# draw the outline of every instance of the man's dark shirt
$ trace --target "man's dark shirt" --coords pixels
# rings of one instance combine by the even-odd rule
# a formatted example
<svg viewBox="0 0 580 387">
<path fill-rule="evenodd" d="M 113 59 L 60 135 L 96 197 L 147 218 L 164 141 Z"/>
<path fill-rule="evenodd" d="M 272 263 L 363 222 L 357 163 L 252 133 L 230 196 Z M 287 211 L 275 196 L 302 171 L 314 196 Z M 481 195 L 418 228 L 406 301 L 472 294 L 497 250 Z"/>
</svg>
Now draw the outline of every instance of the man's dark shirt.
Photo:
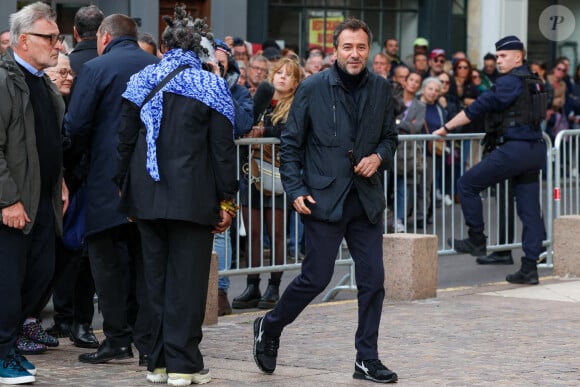
<svg viewBox="0 0 580 387">
<path fill-rule="evenodd" d="M 97 42 L 95 38 L 90 40 L 83 40 L 77 43 L 77 44 L 73 50 L 69 55 L 70 65 L 73 71 L 77 74 L 79 73 L 81 68 L 84 63 L 98 56 L 97 47 Z"/>
</svg>

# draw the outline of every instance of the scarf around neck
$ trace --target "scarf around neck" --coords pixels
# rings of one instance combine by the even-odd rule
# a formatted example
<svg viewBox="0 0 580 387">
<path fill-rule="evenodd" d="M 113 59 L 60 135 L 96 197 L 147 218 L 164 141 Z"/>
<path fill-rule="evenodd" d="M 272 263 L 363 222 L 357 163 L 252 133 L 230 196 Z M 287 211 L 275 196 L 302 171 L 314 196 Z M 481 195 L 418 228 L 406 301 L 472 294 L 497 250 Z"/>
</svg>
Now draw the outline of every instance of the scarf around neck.
<svg viewBox="0 0 580 387">
<path fill-rule="evenodd" d="M 230 91 L 224 79 L 201 68 L 201 61 L 193 52 L 180 49 L 174 49 L 167 52 L 159 63 L 147 66 L 140 72 L 135 74 L 131 77 L 123 97 L 141 107 L 140 117 L 146 128 L 147 156 L 147 170 L 150 176 L 156 181 L 160 181 L 159 171 L 156 152 L 156 142 L 159 136 L 159 132 L 163 115 L 163 93 L 168 92 L 194 99 L 199 101 L 223 115 L 234 125 L 234 108 Z M 152 90 L 171 72 L 182 65 L 188 65 L 189 67 L 180 72 L 166 84 L 142 107 L 143 102 Z"/>
</svg>

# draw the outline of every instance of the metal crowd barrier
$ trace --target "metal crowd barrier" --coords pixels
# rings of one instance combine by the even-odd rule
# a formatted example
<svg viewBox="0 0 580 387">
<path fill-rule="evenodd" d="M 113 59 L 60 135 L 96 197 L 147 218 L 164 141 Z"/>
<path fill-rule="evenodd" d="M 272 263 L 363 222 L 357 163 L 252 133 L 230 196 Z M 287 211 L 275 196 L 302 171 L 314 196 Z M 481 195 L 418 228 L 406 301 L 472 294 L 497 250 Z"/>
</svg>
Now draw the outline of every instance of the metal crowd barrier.
<svg viewBox="0 0 580 387">
<path fill-rule="evenodd" d="M 385 233 L 402 232 L 433 234 L 438 235 L 438 255 L 456 254 L 453 246 L 447 243 L 448 239 L 468 237 L 460 206 L 456 201 L 456 179 L 469 168 L 481 160 L 483 150 L 479 144 L 484 134 L 449 134 L 443 143 L 445 150 L 441 156 L 429 153 L 430 143 L 441 138 L 433 135 L 399 135 L 401 157 L 395 159 L 393 170 L 385 173 L 383 182 L 388 204 L 384 214 Z M 237 203 L 243 203 L 242 196 L 257 206 L 257 211 L 240 211 L 230 235 L 234 253 L 232 265 L 218 274 L 226 276 L 293 270 L 300 268 L 302 257 L 299 244 L 301 230 L 299 217 L 294 211 L 285 194 L 271 197 L 250 187 L 258 179 L 275 179 L 271 173 L 252 176 L 246 163 L 253 146 L 260 149 L 253 152 L 262 166 L 264 152 L 267 148 L 279 144 L 279 139 L 274 138 L 236 139 L 240 190 Z M 552 263 L 552 220 L 561 214 L 580 213 L 579 145 L 580 130 L 566 130 L 558 134 L 553 149 L 549 136 L 543 135 L 547 145 L 545 169 L 540 173 L 541 206 L 546 226 L 546 236 L 543 242 L 546 251 L 541 266 L 551 267 Z M 493 251 L 521 248 L 521 226 L 514 203 L 512 212 L 500 216 L 499 201 L 515 200 L 506 194 L 500 195 L 503 182 L 482 192 L 482 201 L 488 239 L 488 251 Z M 349 265 L 349 271 L 323 299 L 329 300 L 342 290 L 356 290 L 354 279 L 354 265 L 344 241 L 337 255 L 336 265 Z M 269 238 L 276 233 L 274 212 L 267 209 L 270 200 L 278 204 L 282 211 L 283 239 Z M 508 239 L 508 226 L 500 236 L 500 222 L 508 224 L 510 216 L 514 218 L 513 240 Z M 275 252 L 280 243 L 284 246 L 282 263 L 276 264 Z M 249 236 L 253 233 L 260 233 L 258 246 L 253 245 Z M 250 257 L 253 252 L 260 257 L 258 265 L 252 265 Z M 398 178 L 394 172 L 398 170 L 401 163 L 404 171 L 410 170 Z M 397 227 L 397 218 L 402 219 L 403 229 Z M 402 203 L 397 193 L 402 185 Z M 447 166 L 447 158 L 454 161 Z M 255 222 L 254 216 L 259 216 L 259 221 Z"/>
</svg>

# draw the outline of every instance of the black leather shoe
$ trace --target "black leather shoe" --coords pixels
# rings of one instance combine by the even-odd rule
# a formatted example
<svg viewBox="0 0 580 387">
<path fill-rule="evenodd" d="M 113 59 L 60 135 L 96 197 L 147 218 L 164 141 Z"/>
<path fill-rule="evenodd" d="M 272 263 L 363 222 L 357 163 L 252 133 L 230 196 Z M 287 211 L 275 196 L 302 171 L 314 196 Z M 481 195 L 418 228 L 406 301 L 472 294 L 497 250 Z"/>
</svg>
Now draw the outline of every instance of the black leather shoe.
<svg viewBox="0 0 580 387">
<path fill-rule="evenodd" d="M 484 256 L 478 257 L 476 260 L 477 263 L 481 265 L 512 265 L 514 262 L 511 253 L 506 255 L 501 254 L 497 252 Z"/>
<path fill-rule="evenodd" d="M 45 331 L 50 335 L 59 338 L 65 338 L 70 336 L 71 324 L 71 323 L 63 321 L 61 322 L 56 322 L 49 328 Z"/>
<path fill-rule="evenodd" d="M 85 363 L 96 364 L 103 363 L 107 362 L 111 360 L 120 360 L 129 358 L 133 358 L 133 354 L 130 345 L 127 346 L 115 347 L 110 344 L 108 340 L 105 340 L 100 346 L 96 352 L 92 353 L 87 353 L 79 355 L 79 361 Z"/>
<path fill-rule="evenodd" d="M 147 367 L 149 362 L 150 355 L 146 354 L 139 354 L 139 366 L 143 367 Z"/>
<path fill-rule="evenodd" d="M 73 323 L 73 324 L 70 330 L 70 339 L 76 347 L 83 348 L 99 348 L 99 342 L 94 334 L 90 324 L 86 323 L 82 324 L 77 323 Z"/>
</svg>

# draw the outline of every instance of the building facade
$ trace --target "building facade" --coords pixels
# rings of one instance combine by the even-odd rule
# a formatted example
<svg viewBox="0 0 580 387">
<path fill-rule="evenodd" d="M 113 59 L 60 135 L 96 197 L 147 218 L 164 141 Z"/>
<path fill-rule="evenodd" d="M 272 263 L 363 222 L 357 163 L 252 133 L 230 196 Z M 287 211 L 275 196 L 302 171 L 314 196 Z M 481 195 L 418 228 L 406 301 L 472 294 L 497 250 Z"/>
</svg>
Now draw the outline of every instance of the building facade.
<svg viewBox="0 0 580 387">
<path fill-rule="evenodd" d="M 580 21 L 580 3 L 574 0 L 348 0 L 178 0 L 186 4 L 195 17 L 206 17 L 217 38 L 229 35 L 242 37 L 251 42 L 260 43 L 268 39 L 275 39 L 282 46 L 288 45 L 297 48 L 302 56 L 309 47 L 319 47 L 327 51 L 332 51 L 332 34 L 334 25 L 350 15 L 366 20 L 374 34 L 372 53 L 382 49 L 385 38 L 394 37 L 399 40 L 400 56 L 404 58 L 412 53 L 412 42 L 419 36 L 427 38 L 431 48 L 443 48 L 450 54 L 456 51 L 465 51 L 473 63 L 481 66 L 483 56 L 488 52 L 494 52 L 494 42 L 500 37 L 511 34 L 519 36 L 526 44 L 529 60 L 545 60 L 550 65 L 557 56 L 566 55 L 571 59 L 573 69 L 578 62 L 577 43 L 580 39 L 580 28 L 573 26 L 571 35 L 563 39 L 547 38 L 542 32 L 541 15 L 549 7 L 557 4 L 570 10 L 573 16 L 562 23 L 556 23 L 564 18 L 558 14 L 551 15 L 555 28 L 574 23 L 573 19 Z M 62 32 L 69 35 L 67 41 L 72 44 L 72 20 L 75 12 L 81 5 L 94 4 L 100 7 L 105 14 L 122 13 L 132 16 L 137 20 L 142 30 L 159 37 L 164 27 L 161 16 L 172 13 L 175 0 L 49 0 L 60 16 L 58 20 Z M 0 22 L 0 31 L 8 27 L 8 15 L 32 0 L 3 0 L 0 4 L 0 15 L 7 15 Z"/>
</svg>

